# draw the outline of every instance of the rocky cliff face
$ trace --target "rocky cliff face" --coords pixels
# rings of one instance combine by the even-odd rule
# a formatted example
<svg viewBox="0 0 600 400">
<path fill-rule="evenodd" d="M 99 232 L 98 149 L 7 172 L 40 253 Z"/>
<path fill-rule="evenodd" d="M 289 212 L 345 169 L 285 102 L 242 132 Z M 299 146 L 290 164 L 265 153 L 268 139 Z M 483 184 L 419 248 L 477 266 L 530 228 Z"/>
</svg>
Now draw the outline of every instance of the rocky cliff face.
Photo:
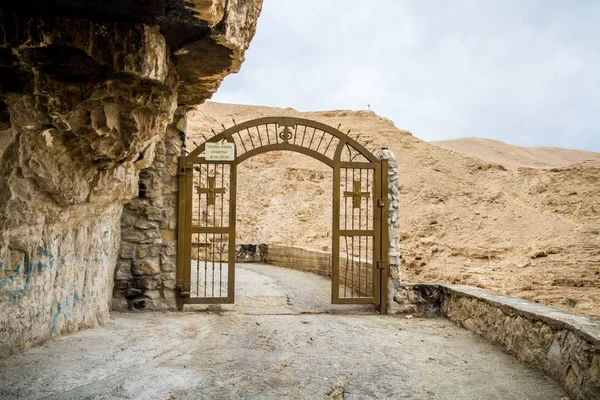
<svg viewBox="0 0 600 400">
<path fill-rule="evenodd" d="M 164 154 L 164 139 L 176 109 L 202 102 L 216 90 L 224 76 L 238 70 L 254 32 L 262 1 L 197 0 L 188 4 L 180 0 L 103 2 L 54 0 L 30 2 L 0 6 L 0 356 L 28 347 L 53 335 L 96 325 L 106 319 L 113 286 L 113 275 L 120 243 L 122 206 L 138 195 L 140 174 L 152 168 L 157 149 Z"/>
</svg>

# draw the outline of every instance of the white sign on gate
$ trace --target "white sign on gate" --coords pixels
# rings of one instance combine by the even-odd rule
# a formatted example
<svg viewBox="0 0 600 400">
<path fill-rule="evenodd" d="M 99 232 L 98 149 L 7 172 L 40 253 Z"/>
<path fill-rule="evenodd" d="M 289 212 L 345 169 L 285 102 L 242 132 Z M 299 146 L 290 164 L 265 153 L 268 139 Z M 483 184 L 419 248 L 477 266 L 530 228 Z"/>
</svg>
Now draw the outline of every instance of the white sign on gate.
<svg viewBox="0 0 600 400">
<path fill-rule="evenodd" d="M 205 161 L 233 161 L 235 157 L 235 150 L 234 143 L 224 142 L 226 143 L 205 143 Z"/>
</svg>

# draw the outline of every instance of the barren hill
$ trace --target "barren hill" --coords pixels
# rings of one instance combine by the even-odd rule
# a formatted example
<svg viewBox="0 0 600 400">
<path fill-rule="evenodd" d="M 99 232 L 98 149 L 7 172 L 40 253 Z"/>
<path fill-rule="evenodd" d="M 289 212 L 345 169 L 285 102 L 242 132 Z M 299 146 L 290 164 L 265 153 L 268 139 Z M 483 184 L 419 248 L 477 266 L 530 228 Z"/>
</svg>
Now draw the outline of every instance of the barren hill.
<svg viewBox="0 0 600 400">
<path fill-rule="evenodd" d="M 587 161 L 596 161 L 600 160 L 600 153 L 586 151 L 566 149 L 554 147 L 523 147 L 509 144 L 496 140 L 481 138 L 467 137 L 458 139 L 429 142 L 445 149 L 455 151 L 467 155 L 479 158 L 490 163 L 501 164 L 506 167 L 511 169 L 515 169 L 519 167 L 553 167 L 566 166 Z"/>
<path fill-rule="evenodd" d="M 290 109 L 213 103 L 208 102 L 192 113 L 189 120 L 190 148 L 203 140 L 200 135 L 211 136 L 211 128 L 218 132 L 225 126 L 264 116 L 287 115 L 313 119 L 355 134 L 369 148 L 387 146 L 396 154 L 400 164 L 401 195 L 402 279 L 412 282 L 444 282 L 472 285 L 591 315 L 600 316 L 600 162 L 599 154 L 560 149 L 545 157 L 543 151 L 534 152 L 534 156 L 524 156 L 518 146 L 502 145 L 501 150 L 491 151 L 478 140 L 468 139 L 464 154 L 457 152 L 463 148 L 452 144 L 454 151 L 418 139 L 409 132 L 396 128 L 392 122 L 369 111 L 344 111 L 300 112 Z M 324 250 L 330 247 L 331 202 L 330 197 L 332 175 L 328 167 L 315 160 L 296 153 L 276 152 L 254 157 L 240 165 L 238 181 L 238 243 L 283 243 Z M 569 164 L 569 160 L 577 162 L 588 157 L 596 160 Z"/>
</svg>

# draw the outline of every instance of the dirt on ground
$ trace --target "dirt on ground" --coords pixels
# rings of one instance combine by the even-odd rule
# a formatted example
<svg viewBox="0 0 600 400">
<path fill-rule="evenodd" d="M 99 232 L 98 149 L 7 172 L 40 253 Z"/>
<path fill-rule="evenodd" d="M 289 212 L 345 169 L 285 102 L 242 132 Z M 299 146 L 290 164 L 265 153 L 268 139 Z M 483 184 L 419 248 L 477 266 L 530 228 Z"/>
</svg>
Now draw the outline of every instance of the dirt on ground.
<svg viewBox="0 0 600 400">
<path fill-rule="evenodd" d="M 103 327 L 59 337 L 27 352 L 0 360 L 0 399 L 138 399 L 142 400 L 251 399 L 448 399 L 541 400 L 566 398 L 566 394 L 557 382 L 508 355 L 500 348 L 444 319 L 401 318 L 376 314 L 373 308 L 330 304 L 331 280 L 314 274 L 257 264 L 248 265 L 238 264 L 236 268 L 236 305 L 211 305 L 208 312 L 150 313 L 113 313 L 111 320 Z"/>
<path fill-rule="evenodd" d="M 208 102 L 191 113 L 188 128 L 190 150 L 214 133 L 238 123 L 263 116 L 284 115 L 314 119 L 347 132 L 371 149 L 389 147 L 398 157 L 400 172 L 402 260 L 402 279 L 409 282 L 433 282 L 471 285 L 600 318 L 600 153 L 553 148 L 524 148 L 490 140 L 469 138 L 433 143 L 422 141 L 408 131 L 399 129 L 389 120 L 369 111 L 343 111 L 299 112 L 295 110 L 255 106 L 221 104 Z M 331 200 L 332 172 L 325 164 L 298 153 L 273 152 L 253 157 L 241 164 L 238 170 L 238 243 L 276 243 L 301 246 L 321 250 L 329 250 L 331 243 Z"/>
</svg>

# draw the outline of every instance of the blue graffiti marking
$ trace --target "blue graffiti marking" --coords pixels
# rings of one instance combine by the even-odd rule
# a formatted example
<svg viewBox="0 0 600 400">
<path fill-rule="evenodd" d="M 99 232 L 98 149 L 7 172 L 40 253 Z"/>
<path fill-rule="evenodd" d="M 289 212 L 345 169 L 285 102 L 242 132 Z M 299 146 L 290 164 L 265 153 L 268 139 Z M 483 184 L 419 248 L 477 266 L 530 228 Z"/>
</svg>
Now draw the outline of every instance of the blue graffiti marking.
<svg viewBox="0 0 600 400">
<path fill-rule="evenodd" d="M 54 263 L 55 261 L 53 257 L 52 258 L 52 253 L 43 247 L 38 245 L 36 248 L 36 253 L 42 257 L 42 258 L 46 258 L 50 259 L 49 262 L 43 262 L 41 260 L 38 264 L 38 269 L 41 271 L 45 271 L 54 267 Z"/>
<path fill-rule="evenodd" d="M 50 258 L 52 255 L 49 251 L 42 247 L 38 245 L 36 249 L 36 252 L 40 255 Z"/>
<path fill-rule="evenodd" d="M 14 290 L 9 290 L 6 295 L 11 299 L 14 299 L 21 296 L 22 295 L 26 292 L 27 292 L 31 283 L 31 278 L 33 274 L 33 270 L 34 270 L 32 263 L 28 264 L 26 280 L 24 285 L 23 288 L 18 289 Z"/>
<path fill-rule="evenodd" d="M 61 312 L 61 304 L 59 301 L 57 304 L 57 309 L 53 316 L 53 320 L 51 330 L 52 335 L 54 335 L 56 329 L 56 325 Z"/>
</svg>

